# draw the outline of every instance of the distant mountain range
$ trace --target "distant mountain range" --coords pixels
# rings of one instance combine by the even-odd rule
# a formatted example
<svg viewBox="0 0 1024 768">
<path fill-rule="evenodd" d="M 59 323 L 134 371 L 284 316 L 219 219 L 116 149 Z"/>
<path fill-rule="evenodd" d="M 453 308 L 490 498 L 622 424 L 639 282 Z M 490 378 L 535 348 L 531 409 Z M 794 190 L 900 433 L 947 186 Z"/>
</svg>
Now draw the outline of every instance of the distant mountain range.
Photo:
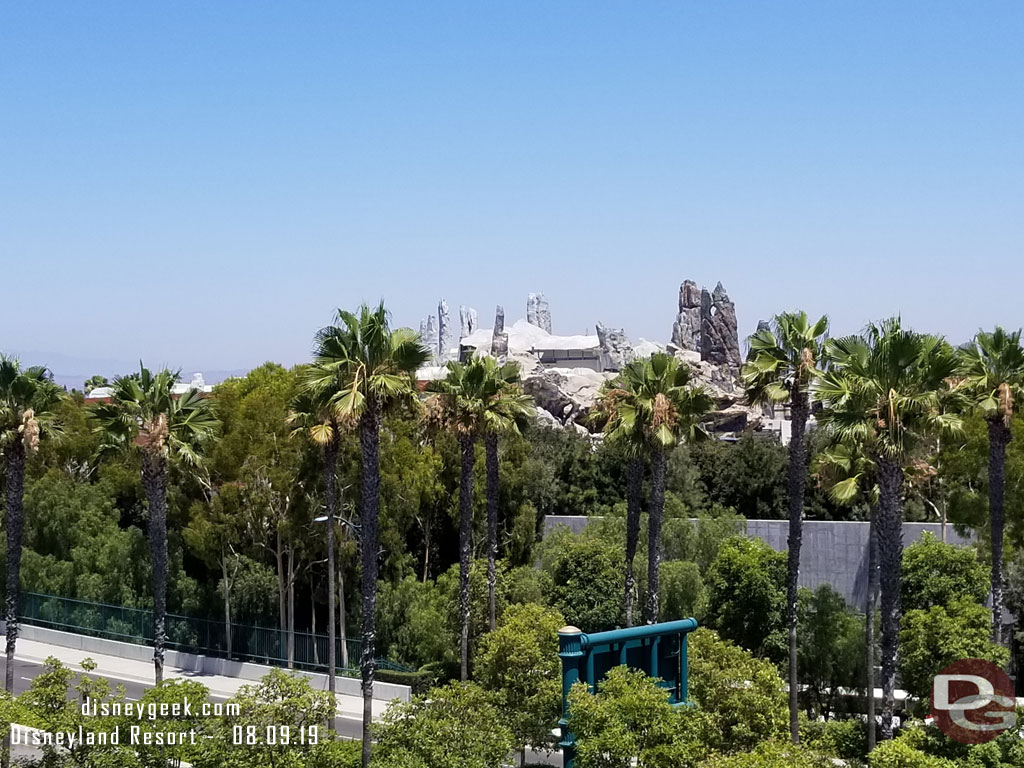
<svg viewBox="0 0 1024 768">
<path fill-rule="evenodd" d="M 81 357 L 63 354 L 23 350 L 2 350 L 7 354 L 17 357 L 23 365 L 45 365 L 53 372 L 55 383 L 67 389 L 82 389 L 85 381 L 95 375 L 105 376 L 109 379 L 138 370 L 139 361 L 134 361 Z M 181 367 L 182 378 L 189 380 L 194 372 L 202 372 L 206 384 L 216 384 L 228 378 L 246 375 L 250 369 L 214 370 L 197 367 L 168 365 L 171 369 Z M 147 367 L 163 367 L 163 363 L 147 365 Z"/>
</svg>

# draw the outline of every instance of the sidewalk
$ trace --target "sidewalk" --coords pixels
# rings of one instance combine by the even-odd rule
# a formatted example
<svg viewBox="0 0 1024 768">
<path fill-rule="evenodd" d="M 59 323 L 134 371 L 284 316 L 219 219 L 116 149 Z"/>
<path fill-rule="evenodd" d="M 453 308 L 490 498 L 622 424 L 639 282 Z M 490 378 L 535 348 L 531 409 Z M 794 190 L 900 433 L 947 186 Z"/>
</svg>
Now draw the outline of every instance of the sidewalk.
<svg viewBox="0 0 1024 768">
<path fill-rule="evenodd" d="M 98 666 L 90 675 L 105 677 L 113 681 L 129 682 L 148 688 L 153 686 L 154 670 L 153 663 L 82 651 L 23 638 L 18 638 L 16 660 L 42 664 L 49 657 L 54 657 L 76 672 L 82 671 L 81 662 L 86 658 L 91 658 Z M 208 688 L 213 698 L 229 698 L 245 685 L 256 685 L 251 681 L 227 676 L 203 674 L 165 664 L 165 679 L 187 679 L 199 681 Z M 363 703 L 361 697 L 338 694 L 338 717 L 361 721 Z M 387 709 L 388 702 L 373 700 L 372 705 L 373 718 L 377 719 Z M 302 675 L 310 679 L 314 688 L 326 691 L 326 684 L 319 684 L 314 676 Z"/>
</svg>

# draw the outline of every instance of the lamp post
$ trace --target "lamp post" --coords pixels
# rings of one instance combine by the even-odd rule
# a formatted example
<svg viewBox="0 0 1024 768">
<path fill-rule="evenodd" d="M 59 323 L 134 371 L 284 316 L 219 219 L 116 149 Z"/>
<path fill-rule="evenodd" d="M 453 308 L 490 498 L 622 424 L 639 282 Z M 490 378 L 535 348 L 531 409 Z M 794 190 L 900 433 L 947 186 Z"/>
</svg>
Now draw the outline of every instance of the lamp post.
<svg viewBox="0 0 1024 768">
<path fill-rule="evenodd" d="M 336 662 L 336 628 L 340 630 L 341 648 L 341 662 L 343 669 L 348 667 L 347 635 L 345 625 L 345 612 L 344 580 L 342 568 L 337 567 L 337 582 L 335 582 L 336 555 L 335 548 L 334 521 L 326 514 L 315 517 L 313 521 L 317 523 L 329 523 L 328 528 L 328 581 L 329 603 L 328 619 L 329 623 L 328 639 L 329 647 L 328 661 L 329 667 L 329 679 L 333 684 Z M 344 525 L 354 529 L 358 527 L 339 515 L 337 519 Z M 342 487 L 340 491 L 339 504 L 344 505 L 344 493 L 347 487 Z M 338 610 L 337 622 L 335 616 L 335 606 L 337 602 Z M 333 694 L 335 686 L 331 683 L 330 688 Z"/>
</svg>

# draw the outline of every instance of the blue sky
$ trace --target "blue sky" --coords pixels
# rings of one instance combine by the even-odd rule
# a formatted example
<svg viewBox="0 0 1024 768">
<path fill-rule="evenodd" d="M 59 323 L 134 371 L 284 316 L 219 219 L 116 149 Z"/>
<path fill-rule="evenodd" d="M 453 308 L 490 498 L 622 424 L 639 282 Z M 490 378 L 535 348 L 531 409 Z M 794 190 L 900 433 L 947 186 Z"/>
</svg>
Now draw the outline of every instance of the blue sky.
<svg viewBox="0 0 1024 768">
<path fill-rule="evenodd" d="M 1021 2 L 774 2 L 256 3 L 214 2 L 7 3 L 0 29 L 0 348 L 56 358 L 67 368 L 106 358 L 224 369 L 305 358 L 313 331 L 330 319 L 332 308 L 385 297 L 400 324 L 416 325 L 439 299 L 476 306 L 486 326 L 499 302 L 513 318 L 522 315 L 529 290 L 548 294 L 557 332 L 578 334 L 598 320 L 624 327 L 630 336 L 664 340 L 670 333 L 679 282 L 688 277 L 711 286 L 721 279 L 737 304 L 743 334 L 775 311 L 797 307 L 830 314 L 839 333 L 899 310 L 913 325 L 960 339 L 995 323 L 1019 327 L 1024 227 L 1024 6 Z"/>
</svg>

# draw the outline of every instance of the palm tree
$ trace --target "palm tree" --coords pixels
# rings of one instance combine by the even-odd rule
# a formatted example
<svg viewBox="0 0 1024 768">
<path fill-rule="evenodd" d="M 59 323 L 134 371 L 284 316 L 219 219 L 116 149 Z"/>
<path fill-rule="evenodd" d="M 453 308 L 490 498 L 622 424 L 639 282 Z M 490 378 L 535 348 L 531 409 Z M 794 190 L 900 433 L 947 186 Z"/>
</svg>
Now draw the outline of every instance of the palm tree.
<svg viewBox="0 0 1024 768">
<path fill-rule="evenodd" d="M 900 613 L 902 542 L 902 497 L 907 467 L 914 448 L 930 435 L 961 430 L 961 418 L 943 408 L 943 400 L 951 392 L 950 381 L 959 366 L 953 348 L 940 337 L 904 330 L 898 317 L 867 326 L 865 334 L 830 340 L 825 347 L 831 366 L 819 380 L 816 393 L 825 406 L 818 420 L 829 426 L 839 441 L 863 445 L 873 461 L 878 487 L 877 531 L 881 590 L 881 651 L 883 702 L 880 736 L 891 739 Z"/>
<path fill-rule="evenodd" d="M 648 508 L 649 525 L 648 530 L 648 589 L 644 609 L 644 618 L 647 624 L 657 623 L 660 609 L 659 590 L 659 571 L 661 559 L 661 539 L 668 453 L 681 441 L 703 433 L 699 422 L 714 406 L 713 400 L 703 387 L 691 385 L 692 375 L 689 366 L 671 355 L 661 353 L 627 364 L 622 373 L 618 390 L 613 395 L 615 402 L 609 435 L 614 440 L 643 436 L 643 444 L 650 459 L 652 472 L 651 493 Z M 638 484 L 634 475 L 634 493 Z"/>
<path fill-rule="evenodd" d="M 608 443 L 620 446 L 628 462 L 626 472 L 626 500 L 627 504 L 626 527 L 624 593 L 624 618 L 626 627 L 632 627 L 636 586 L 635 579 L 634 562 L 639 540 L 642 506 L 642 495 L 647 456 L 647 439 L 640 422 L 631 418 L 628 428 L 624 427 L 618 408 L 618 403 L 627 401 L 629 395 L 623 387 L 623 380 L 621 375 L 604 387 L 594 412 L 595 421 L 602 424 Z M 632 412 L 627 408 L 626 413 Z"/>
<path fill-rule="evenodd" d="M 17 360 L 0 355 L 0 450 L 5 470 L 6 550 L 7 564 L 5 607 L 6 637 L 6 664 L 5 691 L 14 694 L 14 658 L 18 633 L 18 613 L 22 548 L 24 477 L 27 457 L 37 450 L 41 434 L 60 432 L 54 420 L 55 409 L 64 394 L 53 382 L 50 373 L 43 367 L 22 368 Z"/>
<path fill-rule="evenodd" d="M 461 680 L 468 680 L 469 634 L 469 588 L 475 452 L 475 444 L 479 436 L 485 435 L 488 493 L 488 577 L 490 622 L 494 622 L 494 582 L 497 547 L 498 457 L 498 434 L 517 430 L 516 420 L 524 418 L 529 412 L 532 400 L 518 391 L 518 364 L 501 365 L 493 358 L 486 356 L 473 356 L 465 363 L 448 361 L 446 378 L 431 383 L 427 389 L 434 393 L 427 410 L 428 425 L 454 432 L 460 446 L 461 461 L 459 506 L 460 512 L 459 539 L 460 564 Z"/>
<path fill-rule="evenodd" d="M 865 601 L 865 674 L 867 745 L 866 753 L 870 753 L 876 745 L 875 698 L 874 694 L 876 653 L 874 613 L 878 587 L 878 550 L 876 528 L 878 489 L 874 473 L 874 464 L 862 445 L 836 442 L 819 453 L 816 460 L 818 479 L 827 490 L 831 499 L 840 504 L 850 504 L 862 496 L 867 497 L 870 507 L 868 537 L 867 587 Z"/>
<path fill-rule="evenodd" d="M 322 372 L 315 373 L 320 379 L 316 392 L 300 391 L 293 400 L 288 419 L 296 426 L 292 434 L 305 434 L 320 451 L 324 469 L 325 496 L 327 511 L 328 624 L 328 690 L 333 697 L 336 693 L 336 669 L 337 665 L 336 636 L 335 530 L 334 525 L 336 510 L 336 474 L 342 427 L 338 417 L 332 411 L 330 397 L 346 386 L 346 380 L 338 369 L 332 386 Z M 311 373 L 307 367 L 300 372 L 300 380 L 305 380 Z M 334 718 L 330 719 L 329 727 L 334 728 Z M 353 422 L 350 417 L 345 423 Z"/>
<path fill-rule="evenodd" d="M 380 428 L 385 412 L 401 403 L 411 401 L 416 393 L 415 372 L 430 358 L 430 353 L 420 342 L 418 334 L 407 328 L 391 329 L 387 309 L 382 301 L 375 309 L 363 304 L 356 314 L 338 309 L 334 324 L 321 329 L 314 338 L 314 361 L 303 377 L 303 389 L 340 423 L 357 423 L 360 437 L 362 473 L 360 538 L 362 563 L 362 643 L 360 663 L 363 695 L 362 766 L 368 768 L 371 751 L 372 694 L 375 665 L 375 620 L 378 559 L 380 474 L 379 465 Z"/>
<path fill-rule="evenodd" d="M 974 409 L 980 412 L 987 422 L 989 439 L 989 507 L 991 534 L 991 576 L 993 639 L 995 643 L 1004 643 L 1002 620 L 1004 609 L 1004 588 L 1002 571 L 1004 526 L 1005 463 L 1007 447 L 1012 438 L 1011 424 L 1016 400 L 1024 396 L 1024 349 L 1021 345 L 1021 331 L 1009 332 L 997 326 L 992 333 L 979 331 L 973 342 L 961 347 L 965 392 L 969 396 Z"/>
<path fill-rule="evenodd" d="M 110 402 L 94 405 L 91 415 L 97 423 L 96 430 L 102 435 L 101 454 L 116 451 L 141 454 L 141 480 L 148 504 L 149 520 L 149 537 L 152 557 L 154 608 L 154 662 L 156 684 L 162 683 L 166 636 L 166 598 L 168 575 L 167 529 L 167 482 L 169 465 L 173 463 L 189 471 L 196 471 L 201 467 L 205 448 L 220 427 L 210 401 L 200 392 L 192 389 L 178 396 L 173 391 L 179 372 L 163 369 L 154 374 L 140 363 L 140 373 L 114 378 Z"/>
<path fill-rule="evenodd" d="M 484 435 L 486 474 L 487 516 L 487 563 L 489 628 L 492 632 L 496 627 L 496 563 L 498 551 L 497 531 L 498 527 L 499 483 L 499 440 L 502 435 L 519 434 L 521 425 L 536 411 L 533 398 L 522 393 L 519 365 L 514 362 L 499 365 L 491 357 L 486 357 L 489 383 L 485 390 L 493 392 L 484 403 Z"/>
<path fill-rule="evenodd" d="M 806 426 L 810 410 L 811 389 L 817 376 L 828 326 L 828 316 L 823 316 L 815 323 L 811 324 L 805 311 L 777 314 L 769 328 L 761 328 L 750 337 L 750 347 L 747 360 L 741 371 L 741 381 L 751 404 L 789 403 L 791 415 L 791 430 L 787 484 L 789 512 L 787 587 L 787 621 L 789 637 L 789 700 L 791 741 L 799 744 L 799 684 L 797 658 L 798 583 L 802 537 L 802 524 L 807 461 Z"/>
</svg>

